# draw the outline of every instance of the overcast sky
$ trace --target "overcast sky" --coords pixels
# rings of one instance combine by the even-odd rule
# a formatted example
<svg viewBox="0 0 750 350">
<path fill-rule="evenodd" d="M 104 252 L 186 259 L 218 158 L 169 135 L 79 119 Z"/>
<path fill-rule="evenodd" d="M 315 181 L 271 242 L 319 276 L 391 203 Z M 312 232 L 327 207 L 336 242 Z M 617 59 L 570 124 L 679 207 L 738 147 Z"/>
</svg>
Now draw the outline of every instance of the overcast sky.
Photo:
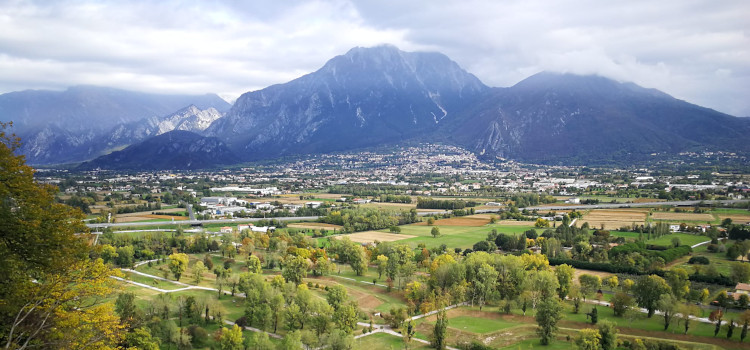
<svg viewBox="0 0 750 350">
<path fill-rule="evenodd" d="M 28 1 L 0 0 L 0 93 L 29 89 L 62 89 L 71 85 L 89 84 L 160 93 L 216 93 L 229 98 L 273 84 L 282 83 L 320 68 L 327 60 L 354 47 L 389 43 L 407 51 L 438 51 L 444 53 L 489 86 L 506 87 L 542 70 L 601 75 L 659 89 L 684 100 L 738 116 L 750 116 L 750 1 L 697 1 L 685 0 L 611 1 L 591 0 L 569 1 L 430 0 L 314 1 L 265 0 L 241 1 Z"/>
</svg>

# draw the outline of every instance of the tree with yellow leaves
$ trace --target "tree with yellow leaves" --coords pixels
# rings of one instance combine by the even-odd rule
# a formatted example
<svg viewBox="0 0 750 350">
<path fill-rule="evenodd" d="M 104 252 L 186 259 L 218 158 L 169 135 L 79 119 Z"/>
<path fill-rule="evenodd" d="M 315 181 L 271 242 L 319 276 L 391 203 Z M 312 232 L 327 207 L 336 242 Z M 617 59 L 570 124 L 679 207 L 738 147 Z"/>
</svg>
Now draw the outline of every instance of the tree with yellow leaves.
<svg viewBox="0 0 750 350">
<path fill-rule="evenodd" d="M 0 338 L 0 344 L 6 348 L 18 349 L 35 348 L 105 349 L 114 348 L 122 336 L 122 326 L 110 303 L 102 303 L 103 298 L 113 292 L 111 275 L 117 275 L 99 259 L 93 261 L 88 258 L 87 229 L 82 222 L 82 211 L 55 202 L 56 187 L 35 183 L 33 176 L 33 169 L 26 164 L 23 156 L 13 155 L 19 146 L 19 139 L 6 133 L 7 124 L 0 123 L 0 277 Z"/>
</svg>

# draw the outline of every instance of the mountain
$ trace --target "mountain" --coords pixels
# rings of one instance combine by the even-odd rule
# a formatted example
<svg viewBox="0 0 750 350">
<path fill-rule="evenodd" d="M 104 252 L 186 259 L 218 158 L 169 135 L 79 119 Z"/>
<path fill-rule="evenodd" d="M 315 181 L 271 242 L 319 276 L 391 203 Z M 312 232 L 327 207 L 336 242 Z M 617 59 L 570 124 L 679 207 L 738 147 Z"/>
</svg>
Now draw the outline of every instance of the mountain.
<svg viewBox="0 0 750 350">
<path fill-rule="evenodd" d="M 598 76 L 584 76 L 543 72 L 530 77 L 509 88 L 495 90 L 480 103 L 465 111 L 453 123 L 442 130 L 441 135 L 479 154 L 536 162 L 549 163 L 561 162 L 586 164 L 647 159 L 653 153 L 672 153 L 697 150 L 716 150 L 750 152 L 750 144 L 744 141 L 750 131 L 750 120 L 731 116 L 679 100 L 657 90 L 644 88 L 632 83 L 623 83 Z"/>
<path fill-rule="evenodd" d="M 92 169 L 133 170 L 165 170 L 188 169 L 201 169 L 233 164 L 238 162 L 238 158 L 230 151 L 222 141 L 211 137 L 203 137 L 195 133 L 181 130 L 174 130 L 148 139 L 140 143 L 132 145 L 120 151 L 116 151 L 80 165 L 77 169 L 84 170 Z"/>
<path fill-rule="evenodd" d="M 163 95 L 142 93 L 102 87 L 78 86 L 62 91 L 31 90 L 8 93 L 0 95 L 0 120 L 14 122 L 13 132 L 22 138 L 21 153 L 25 155 L 29 164 L 48 164 L 78 161 L 92 158 L 108 150 L 101 143 L 114 129 L 123 125 L 132 125 L 146 122 L 155 117 L 161 117 L 191 105 L 195 105 L 200 109 L 214 108 L 218 111 L 226 111 L 230 105 L 216 95 Z M 130 144 L 130 140 L 117 146 Z M 148 128 L 148 124 L 141 127 Z"/>
<path fill-rule="evenodd" d="M 447 57 L 439 53 L 403 52 L 392 46 L 385 45 L 371 48 L 354 48 L 344 55 L 333 58 L 317 71 L 286 83 L 243 94 L 224 118 L 219 119 L 208 128 L 206 134 L 226 140 L 230 147 L 243 159 L 268 158 L 287 154 L 338 151 L 404 140 L 432 132 L 480 99 L 489 89 L 474 76 L 468 73 Z"/>
<path fill-rule="evenodd" d="M 191 131 L 200 133 L 204 131 L 216 120 L 222 117 L 221 113 L 213 107 L 202 110 L 193 104 L 185 108 L 165 117 L 159 121 L 158 126 L 157 135 L 167 132 L 175 130 Z"/>
</svg>

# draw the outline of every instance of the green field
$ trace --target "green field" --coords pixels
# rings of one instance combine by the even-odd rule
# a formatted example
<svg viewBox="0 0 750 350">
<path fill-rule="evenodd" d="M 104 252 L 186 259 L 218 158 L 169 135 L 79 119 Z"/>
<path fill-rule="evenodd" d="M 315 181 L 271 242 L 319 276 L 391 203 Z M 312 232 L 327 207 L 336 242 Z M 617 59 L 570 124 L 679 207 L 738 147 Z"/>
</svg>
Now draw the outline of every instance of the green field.
<svg viewBox="0 0 750 350">
<path fill-rule="evenodd" d="M 476 243 L 487 238 L 487 236 L 494 228 L 499 233 L 513 235 L 517 235 L 533 228 L 533 223 L 530 222 L 529 226 L 511 226 L 494 224 L 490 224 L 483 226 L 474 227 L 458 226 L 440 226 L 438 220 L 434 226 L 439 228 L 441 236 L 433 238 L 431 234 L 432 226 L 420 225 L 408 225 L 400 226 L 402 230 L 400 234 L 413 235 L 418 237 L 409 238 L 397 242 L 409 244 L 413 248 L 423 243 L 428 248 L 438 247 L 443 244 L 450 248 L 470 248 Z M 540 235 L 543 230 L 537 228 L 537 231 Z M 386 229 L 380 232 L 388 232 Z"/>
<path fill-rule="evenodd" d="M 648 244 L 663 245 L 672 245 L 672 240 L 675 238 L 679 238 L 681 245 L 687 245 L 692 246 L 699 243 L 703 242 L 710 241 L 710 237 L 692 234 L 680 233 L 673 233 L 654 239 L 646 241 Z"/>
</svg>

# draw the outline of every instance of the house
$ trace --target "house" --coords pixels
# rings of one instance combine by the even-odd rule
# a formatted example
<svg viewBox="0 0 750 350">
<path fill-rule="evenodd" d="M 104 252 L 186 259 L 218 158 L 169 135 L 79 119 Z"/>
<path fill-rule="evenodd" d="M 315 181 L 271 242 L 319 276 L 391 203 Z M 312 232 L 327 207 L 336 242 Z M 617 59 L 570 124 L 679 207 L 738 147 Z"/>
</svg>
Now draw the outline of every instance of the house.
<svg viewBox="0 0 750 350">
<path fill-rule="evenodd" d="M 572 204 L 580 204 L 580 198 L 576 197 L 574 197 L 566 200 L 565 203 Z"/>
<path fill-rule="evenodd" d="M 273 232 L 275 231 L 275 227 L 271 226 L 263 226 L 261 227 L 257 226 L 253 226 L 250 228 L 252 232 L 260 232 L 264 233 Z"/>
<path fill-rule="evenodd" d="M 499 202 L 488 202 L 484 204 L 487 206 L 502 206 L 503 204 Z"/>
<path fill-rule="evenodd" d="M 232 233 L 233 231 L 231 227 L 227 226 L 223 227 L 221 227 L 220 230 L 221 233 Z"/>
<path fill-rule="evenodd" d="M 304 204 L 306 205 L 305 206 L 309 208 L 319 208 L 322 204 L 322 202 L 308 202 Z"/>
<path fill-rule="evenodd" d="M 673 232 L 679 232 L 680 230 L 680 225 L 670 225 L 669 228 L 670 231 Z"/>
<path fill-rule="evenodd" d="M 238 225 L 237 226 L 237 231 L 240 232 L 244 231 L 245 230 L 249 230 L 251 226 L 251 224 L 240 224 Z"/>
</svg>

